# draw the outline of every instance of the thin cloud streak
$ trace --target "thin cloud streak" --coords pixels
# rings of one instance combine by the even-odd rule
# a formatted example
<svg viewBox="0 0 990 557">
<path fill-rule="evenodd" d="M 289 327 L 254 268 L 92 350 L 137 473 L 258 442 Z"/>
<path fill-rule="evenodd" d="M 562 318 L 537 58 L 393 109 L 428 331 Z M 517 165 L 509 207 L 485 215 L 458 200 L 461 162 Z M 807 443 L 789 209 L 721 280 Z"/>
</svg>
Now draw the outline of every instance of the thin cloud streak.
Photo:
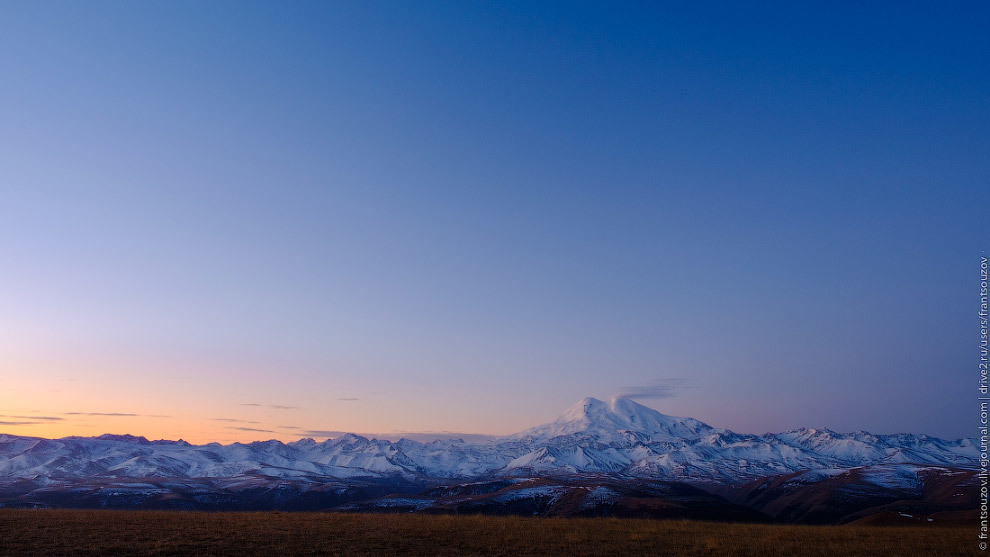
<svg viewBox="0 0 990 557">
<path fill-rule="evenodd" d="M 679 396 L 682 390 L 688 388 L 694 388 L 685 384 L 686 382 L 684 378 L 663 378 L 646 385 L 630 387 L 618 395 L 619 398 L 636 399 L 664 399 L 673 398 Z"/>
<path fill-rule="evenodd" d="M 163 418 L 171 418 L 171 415 L 143 414 L 131 413 L 109 412 L 68 412 L 63 414 L 67 416 L 87 416 L 110 417 L 140 417 Z"/>
<path fill-rule="evenodd" d="M 247 420 L 228 418 L 212 418 L 211 421 L 217 421 L 231 423 L 259 424 L 261 422 L 251 420 Z"/>
<path fill-rule="evenodd" d="M 112 412 L 108 413 L 100 412 L 69 412 L 64 415 L 72 415 L 93 416 L 116 417 L 136 417 L 140 416 L 139 414 L 129 413 L 120 413 Z M 155 417 L 161 417 L 160 415 Z"/>
<path fill-rule="evenodd" d="M 0 417 L 21 419 L 28 420 L 54 421 L 62 421 L 65 419 L 60 417 L 40 416 L 34 416 L 12 415 L 0 415 Z"/>
<path fill-rule="evenodd" d="M 301 432 L 305 435 L 309 437 L 324 437 L 333 438 L 341 436 L 347 434 L 348 432 L 341 431 L 327 430 L 308 430 Z"/>
</svg>

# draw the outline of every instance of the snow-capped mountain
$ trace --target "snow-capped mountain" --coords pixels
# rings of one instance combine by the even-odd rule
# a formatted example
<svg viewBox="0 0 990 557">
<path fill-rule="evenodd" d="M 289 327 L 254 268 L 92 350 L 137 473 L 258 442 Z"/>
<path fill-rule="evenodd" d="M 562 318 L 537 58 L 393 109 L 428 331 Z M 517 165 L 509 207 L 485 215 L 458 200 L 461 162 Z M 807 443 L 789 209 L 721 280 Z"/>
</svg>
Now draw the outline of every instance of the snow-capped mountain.
<svg viewBox="0 0 990 557">
<path fill-rule="evenodd" d="M 675 441 L 683 439 L 696 439 L 707 432 L 715 431 L 710 426 L 692 418 L 679 418 L 668 416 L 626 398 L 616 397 L 607 402 L 592 398 L 585 398 L 568 409 L 552 422 L 523 431 L 509 437 L 534 442 L 562 441 L 566 439 L 576 442 L 584 440 L 600 443 L 622 443 L 628 441 L 654 442 Z"/>
<path fill-rule="evenodd" d="M 863 432 L 841 434 L 823 429 L 800 429 L 777 434 L 746 435 L 712 427 L 694 419 L 668 416 L 623 397 L 605 401 L 586 397 L 551 422 L 513 435 L 476 442 L 441 440 L 426 443 L 407 439 L 392 442 L 349 434 L 322 442 L 306 439 L 289 443 L 270 441 L 249 443 L 193 445 L 180 441 L 149 441 L 142 437 L 107 435 L 91 438 L 70 437 L 52 440 L 0 434 L 0 484 L 26 480 L 35 484 L 84 479 L 161 478 L 181 479 L 246 477 L 317 482 L 385 478 L 401 480 L 496 478 L 500 477 L 608 474 L 618 477 L 740 484 L 760 477 L 813 470 L 842 470 L 875 465 L 914 465 L 974 468 L 979 453 L 972 439 L 949 441 L 921 435 L 874 435 Z"/>
</svg>

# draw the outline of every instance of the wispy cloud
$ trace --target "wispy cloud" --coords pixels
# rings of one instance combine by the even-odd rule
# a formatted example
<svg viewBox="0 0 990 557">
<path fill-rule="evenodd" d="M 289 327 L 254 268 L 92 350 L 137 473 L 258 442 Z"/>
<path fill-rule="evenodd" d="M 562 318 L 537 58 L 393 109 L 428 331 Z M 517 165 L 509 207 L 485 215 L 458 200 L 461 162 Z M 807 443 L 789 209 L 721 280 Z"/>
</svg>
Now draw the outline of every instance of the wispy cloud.
<svg viewBox="0 0 990 557">
<path fill-rule="evenodd" d="M 660 399 L 673 398 L 679 395 L 683 389 L 694 388 L 687 385 L 685 379 L 681 378 L 662 378 L 654 381 L 646 385 L 637 386 L 628 388 L 618 395 L 620 398 L 637 399 Z"/>
<path fill-rule="evenodd" d="M 279 410 L 290 410 L 299 409 L 299 406 L 294 406 L 271 404 L 247 403 L 241 403 L 240 406 L 259 407 L 266 407 Z"/>
<path fill-rule="evenodd" d="M 338 437 L 346 434 L 347 432 L 342 431 L 328 430 L 308 430 L 301 432 L 305 435 L 309 437 Z"/>
<path fill-rule="evenodd" d="M 258 424 L 261 422 L 250 420 L 246 420 L 230 418 L 212 418 L 212 421 L 216 421 L 232 423 Z"/>
<path fill-rule="evenodd" d="M 136 417 L 140 414 L 130 413 L 104 412 L 69 412 L 64 414 L 67 415 L 97 416 L 114 417 Z"/>
<path fill-rule="evenodd" d="M 11 426 L 36 425 L 44 423 L 39 421 L 0 421 L 0 425 Z"/>
<path fill-rule="evenodd" d="M 9 418 L 28 420 L 51 421 L 61 421 L 65 419 L 60 417 L 40 416 L 35 416 L 13 415 L 0 415 L 0 417 Z"/>
<path fill-rule="evenodd" d="M 251 432 L 275 433 L 275 431 L 266 429 L 255 428 L 234 426 L 228 426 L 227 430 L 228 429 Z"/>
<path fill-rule="evenodd" d="M 67 416 L 90 416 L 113 417 L 141 417 L 164 418 L 171 418 L 172 416 L 168 415 L 146 414 L 112 412 L 68 412 L 63 414 Z"/>
<path fill-rule="evenodd" d="M 283 425 L 279 425 L 278 428 L 285 429 L 294 429 L 299 430 L 297 429 L 302 429 L 301 427 L 297 426 Z"/>
</svg>

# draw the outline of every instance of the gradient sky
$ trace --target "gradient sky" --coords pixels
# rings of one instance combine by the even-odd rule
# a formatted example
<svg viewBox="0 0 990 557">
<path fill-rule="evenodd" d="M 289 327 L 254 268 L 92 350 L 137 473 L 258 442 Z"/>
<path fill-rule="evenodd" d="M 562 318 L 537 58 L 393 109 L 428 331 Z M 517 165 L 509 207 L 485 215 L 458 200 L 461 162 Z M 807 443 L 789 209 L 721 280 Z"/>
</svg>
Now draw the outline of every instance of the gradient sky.
<svg viewBox="0 0 990 557">
<path fill-rule="evenodd" d="M 128 433 L 193 441 L 318 438 L 334 432 L 460 431 L 503 434 L 548 421 L 576 400 L 653 388 L 670 397 L 640 400 L 664 413 L 689 416 L 740 432 L 761 433 L 805 426 L 960 437 L 975 435 L 978 257 L 987 246 L 990 197 L 990 10 L 984 2 L 932 5 L 674 3 L 668 4 L 337 2 L 12 2 L 0 5 L 0 432 L 48 436 Z"/>
</svg>

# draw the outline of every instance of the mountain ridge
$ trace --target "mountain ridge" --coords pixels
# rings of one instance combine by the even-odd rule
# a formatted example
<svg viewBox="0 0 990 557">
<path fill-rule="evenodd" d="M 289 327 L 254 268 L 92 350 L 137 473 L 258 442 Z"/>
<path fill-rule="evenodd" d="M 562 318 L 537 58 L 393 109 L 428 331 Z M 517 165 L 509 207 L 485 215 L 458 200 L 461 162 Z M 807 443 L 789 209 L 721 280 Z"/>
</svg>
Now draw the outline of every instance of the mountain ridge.
<svg viewBox="0 0 990 557">
<path fill-rule="evenodd" d="M 475 478 L 538 475 L 614 474 L 626 477 L 740 484 L 761 476 L 817 470 L 847 469 L 878 464 L 973 467 L 978 454 L 973 439 L 947 440 L 915 434 L 876 435 L 865 432 L 838 433 L 822 428 L 800 428 L 774 434 L 750 435 L 712 427 L 696 419 L 669 416 L 622 396 L 603 401 L 589 397 L 577 402 L 552 421 L 512 435 L 470 442 L 448 439 L 425 442 L 408 439 L 389 441 L 349 433 L 320 442 L 307 438 L 287 443 L 275 440 L 246 443 L 193 445 L 184 441 L 150 440 L 140 436 L 106 434 L 96 437 L 34 438 L 0 434 L 0 481 L 37 478 L 136 477 L 229 477 L 248 474 L 277 478 L 329 477 L 338 479 L 367 477 L 436 478 Z"/>
<path fill-rule="evenodd" d="M 348 433 L 320 442 L 308 437 L 286 443 L 274 440 L 245 443 L 192 445 L 184 441 L 154 440 L 128 434 L 52 439 L 0 434 L 0 507 L 43 507 L 218 510 L 331 510 L 357 512 L 487 513 L 556 516 L 621 516 L 761 522 L 840 523 L 894 515 L 928 523 L 957 520 L 975 510 L 978 492 L 977 448 L 973 439 L 948 440 L 913 434 L 875 435 L 867 432 L 839 433 L 823 428 L 802 428 L 756 436 L 713 427 L 695 419 L 669 416 L 621 396 L 607 401 L 583 399 L 549 422 L 512 435 L 469 441 L 448 438 L 425 442 L 404 438 L 394 441 Z"/>
</svg>

